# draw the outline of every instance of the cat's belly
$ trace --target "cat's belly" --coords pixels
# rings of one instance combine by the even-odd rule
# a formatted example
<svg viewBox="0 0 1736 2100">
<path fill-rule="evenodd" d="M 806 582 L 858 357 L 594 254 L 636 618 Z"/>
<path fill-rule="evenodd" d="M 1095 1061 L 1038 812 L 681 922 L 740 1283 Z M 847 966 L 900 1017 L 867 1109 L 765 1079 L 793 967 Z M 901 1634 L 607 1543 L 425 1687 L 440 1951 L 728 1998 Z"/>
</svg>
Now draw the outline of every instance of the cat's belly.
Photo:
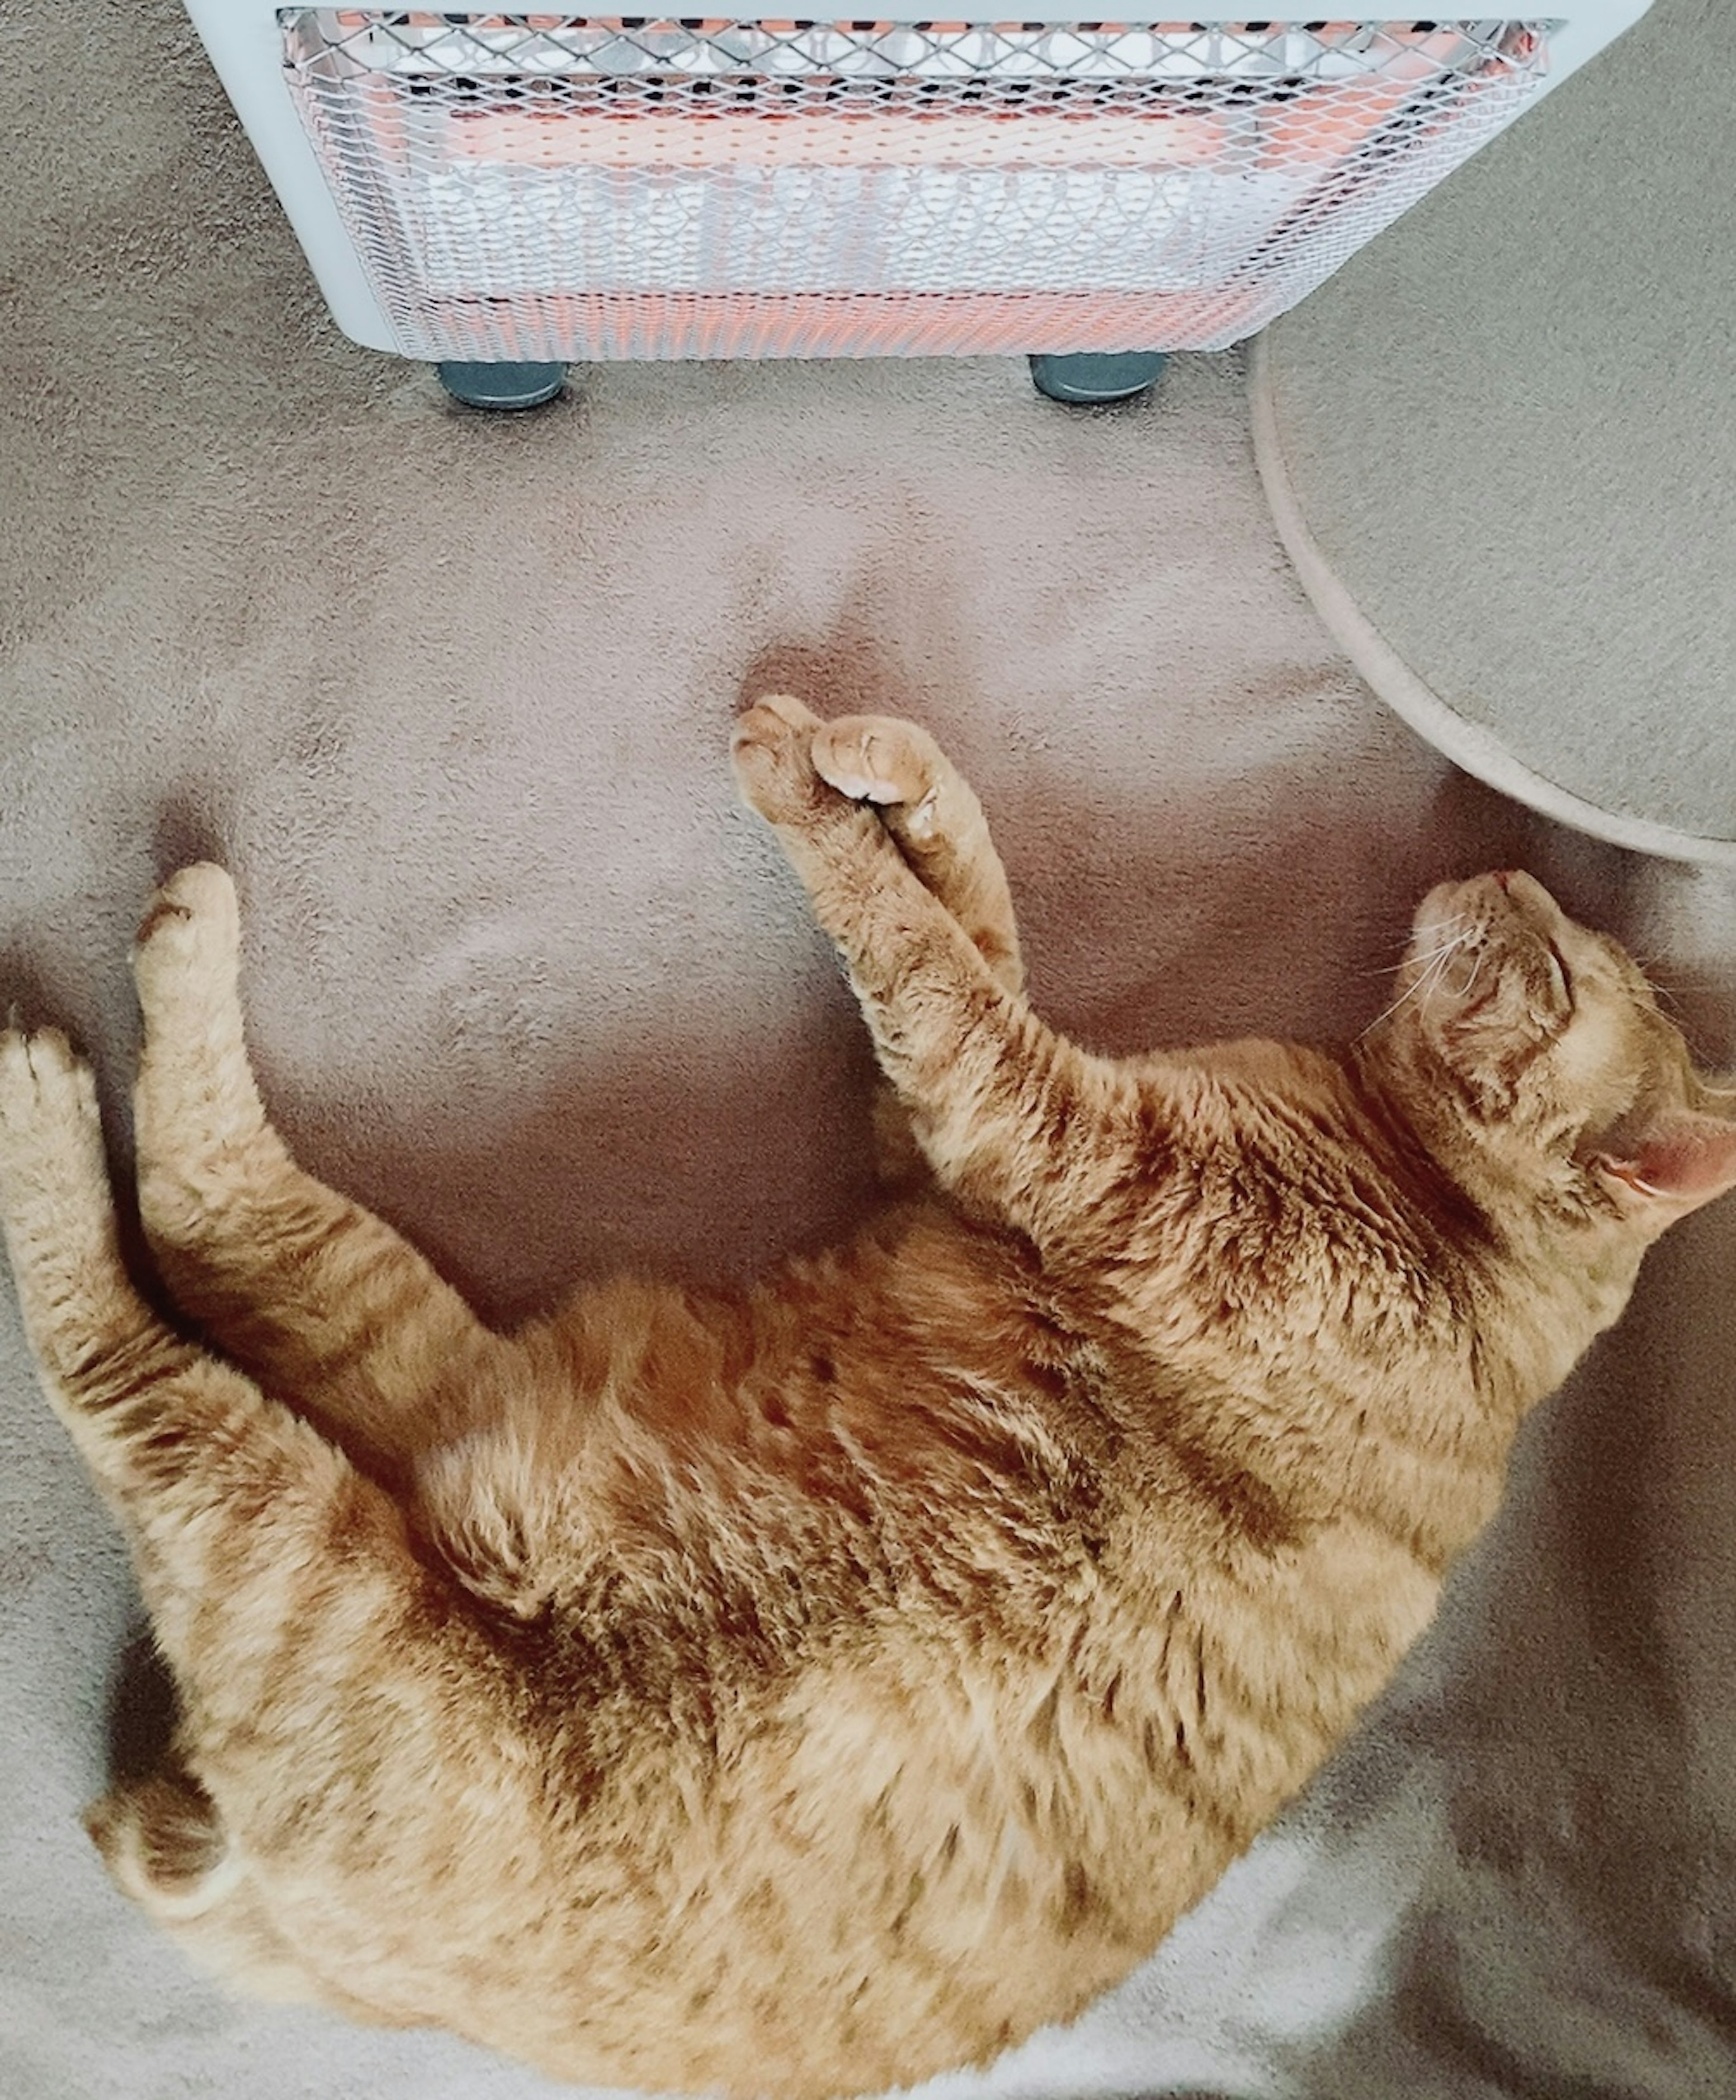
<svg viewBox="0 0 1736 2100">
<path fill-rule="evenodd" d="M 1220 1873 L 1242 1841 L 1173 1769 L 1155 1774 L 1138 1734 L 1089 1722 L 1062 1698 L 924 1675 L 886 1657 L 815 1676 L 720 1768 L 626 1774 L 568 1839 L 570 1878 L 586 1895 L 531 1965 L 520 1937 L 498 1979 L 515 2005 L 484 1988 L 461 2027 L 579 2082 L 804 2097 L 882 2089 L 995 2054 L 1044 2023 L 1071 2017 L 1129 1970 Z"/>
<path fill-rule="evenodd" d="M 1349 1525 L 1323 1533 L 1281 1565 L 1224 1571 L 1215 1590 L 1198 1585 L 1176 1624 L 1082 1622 L 1067 1660 L 1042 1665 L 1028 1656 L 961 1661 L 955 1649 L 899 1639 L 806 1674 L 769 1709 L 763 1727 L 715 1772 L 707 1815 L 674 1800 L 662 1896 L 634 1912 L 652 1974 L 669 1978 L 670 2026 L 655 2039 L 645 2030 L 643 1967 L 621 1965 L 619 2028 L 608 2059 L 551 2058 L 572 2075 L 652 2085 L 815 2095 L 906 2083 L 999 2051 L 1044 2023 L 1069 2018 L 1134 1967 L 1313 1772 L 1433 1615 L 1439 1584 L 1402 1548 Z"/>
<path fill-rule="evenodd" d="M 395 2019 L 437 2020 L 579 2083 L 808 2097 L 879 2089 L 994 2054 L 1043 2023 L 1071 2017 L 1142 1959 L 1310 1771 L 1368 1689 L 1367 1665 L 1329 1685 L 1319 1658 L 1332 1648 L 1331 1585 L 1315 1568 L 1293 1577 L 1307 1609 L 1292 1614 L 1278 1594 L 1250 1595 L 1240 1635 L 1209 1600 L 1236 1682 L 1212 1665 L 1208 1626 L 1192 1615 L 1130 1643 L 1123 1630 L 1102 1629 L 1124 1662 L 1111 1692 L 1099 1672 L 976 1657 L 899 1631 L 751 1694 L 705 1744 L 656 1725 L 614 1736 L 607 1771 L 580 1758 L 569 1774 L 503 1741 L 495 1769 L 474 1767 L 463 1798 L 446 1772 L 422 1774 L 419 1828 L 404 1825 L 406 1774 L 379 1773 L 399 1819 L 388 1844 L 306 1877 L 279 1877 L 285 1928 L 318 1974 Z M 1295 1707 L 1253 1708 L 1263 1670 L 1288 1674 Z"/>
<path fill-rule="evenodd" d="M 313 1974 L 394 2020 L 437 2021 L 582 2084 L 789 2098 L 877 2090 L 992 2055 L 1121 1979 L 1313 1771 L 1433 1612 L 1437 1583 L 1390 1535 L 1344 1524 L 1268 1542 L 1232 1529 L 1182 1470 L 1142 1493 L 1102 1473 L 1073 1502 L 1044 1469 L 1043 1419 L 985 1375 L 930 1392 L 888 1384 L 878 1417 L 861 1401 L 846 1334 L 797 1404 L 837 1423 L 844 1393 L 859 1396 L 828 1474 L 782 1462 L 780 1423 L 708 1442 L 709 1470 L 651 1464 L 638 1418 L 590 1419 L 582 1461 L 556 1481 L 534 1567 L 573 1570 L 543 1620 L 453 1620 L 453 1660 L 474 1650 L 476 1682 L 426 1685 L 426 1716 L 395 1710 L 369 1737 L 368 1802 L 326 1788 L 338 1841 L 325 1850 L 290 1817 L 267 1875 L 277 1923 Z"/>
</svg>

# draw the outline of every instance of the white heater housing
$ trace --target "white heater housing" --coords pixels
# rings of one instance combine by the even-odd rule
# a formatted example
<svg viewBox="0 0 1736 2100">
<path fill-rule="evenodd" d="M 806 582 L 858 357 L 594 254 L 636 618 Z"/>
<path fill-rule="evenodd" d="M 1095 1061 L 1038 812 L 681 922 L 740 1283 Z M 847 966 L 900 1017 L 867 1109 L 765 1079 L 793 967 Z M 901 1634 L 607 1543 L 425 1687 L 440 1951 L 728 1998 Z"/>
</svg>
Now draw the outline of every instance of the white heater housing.
<svg viewBox="0 0 1736 2100">
<path fill-rule="evenodd" d="M 478 14 L 273 5 L 271 0 L 188 0 L 188 10 L 293 223 L 339 326 L 360 343 L 421 359 L 488 362 L 728 356 L 1105 352 L 1221 348 L 1261 328 L 1644 11 L 1650 0 L 1567 0 L 1553 15 L 1425 20 L 1078 22 L 1039 7 L 1016 24 L 972 16 L 942 22 Z"/>
</svg>

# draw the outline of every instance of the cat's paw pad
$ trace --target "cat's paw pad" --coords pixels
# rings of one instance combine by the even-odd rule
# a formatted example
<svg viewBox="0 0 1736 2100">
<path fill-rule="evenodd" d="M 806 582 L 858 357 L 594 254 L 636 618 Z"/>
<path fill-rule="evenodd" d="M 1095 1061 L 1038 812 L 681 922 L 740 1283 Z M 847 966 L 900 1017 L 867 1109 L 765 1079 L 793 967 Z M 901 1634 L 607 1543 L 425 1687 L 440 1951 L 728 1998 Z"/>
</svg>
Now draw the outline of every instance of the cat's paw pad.
<svg viewBox="0 0 1736 2100">
<path fill-rule="evenodd" d="M 134 967 L 143 994 L 170 980 L 183 986 L 190 980 L 208 979 L 220 986 L 232 981 L 239 947 L 239 914 L 233 884 L 225 871 L 212 863 L 198 863 L 180 869 L 155 894 L 138 931 Z"/>
<path fill-rule="evenodd" d="M 794 823 L 815 811 L 826 791 L 814 767 L 811 748 L 820 720 L 801 702 L 788 696 L 777 695 L 761 699 L 738 717 L 731 739 L 731 756 L 738 784 L 748 804 L 771 823 Z"/>
<path fill-rule="evenodd" d="M 233 883 L 225 870 L 214 863 L 197 862 L 182 868 L 157 891 L 138 931 L 137 942 L 141 947 L 161 938 L 181 946 L 191 942 L 234 945 L 238 935 L 239 914 Z"/>
<path fill-rule="evenodd" d="M 0 1035 L 0 1189 L 9 1218 L 70 1198 L 76 1199 L 105 1185 L 101 1129 L 94 1074 L 59 1030 L 47 1029 L 28 1034 L 13 1026 Z"/>
<path fill-rule="evenodd" d="M 813 762 L 821 778 L 851 800 L 917 810 L 934 787 L 939 752 L 930 736 L 915 725 L 892 717 L 855 714 L 819 724 L 813 734 Z"/>
</svg>

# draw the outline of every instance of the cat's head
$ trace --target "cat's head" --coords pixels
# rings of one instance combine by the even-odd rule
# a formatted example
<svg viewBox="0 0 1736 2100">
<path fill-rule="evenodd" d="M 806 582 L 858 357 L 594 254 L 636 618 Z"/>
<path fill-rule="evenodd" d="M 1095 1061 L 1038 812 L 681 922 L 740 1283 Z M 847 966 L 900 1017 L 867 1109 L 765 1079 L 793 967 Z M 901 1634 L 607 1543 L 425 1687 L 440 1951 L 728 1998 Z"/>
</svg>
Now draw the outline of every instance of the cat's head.
<svg viewBox="0 0 1736 2100">
<path fill-rule="evenodd" d="M 1703 1079 L 1639 968 L 1615 941 L 1570 920 L 1541 885 L 1523 872 L 1505 871 L 1437 886 L 1420 906 L 1400 982 L 1401 998 L 1378 1026 L 1382 1065 L 1403 1094 L 1411 1117 L 1478 1175 L 1595 1215 L 1622 1216 L 1650 1235 L 1736 1184 L 1736 1092 Z"/>
</svg>

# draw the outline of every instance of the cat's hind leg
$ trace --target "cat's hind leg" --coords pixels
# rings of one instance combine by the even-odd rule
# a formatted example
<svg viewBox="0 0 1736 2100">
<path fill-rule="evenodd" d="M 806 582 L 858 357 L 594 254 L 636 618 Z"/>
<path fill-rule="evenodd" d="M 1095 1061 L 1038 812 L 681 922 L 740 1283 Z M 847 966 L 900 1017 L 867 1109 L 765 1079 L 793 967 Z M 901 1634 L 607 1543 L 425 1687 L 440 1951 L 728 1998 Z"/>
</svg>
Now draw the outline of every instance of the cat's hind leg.
<svg viewBox="0 0 1736 2100">
<path fill-rule="evenodd" d="M 434 1786 L 438 1769 L 380 1688 L 411 1678 L 448 1683 L 471 1652 L 446 1589 L 415 1555 L 400 1510 L 308 1423 L 165 1323 L 133 1287 L 120 1255 L 91 1075 L 54 1030 L 27 1037 L 15 1030 L 0 1035 L 0 1219 L 28 1341 L 46 1394 L 126 1532 L 157 1648 L 175 1681 L 182 1713 L 179 1754 L 154 1780 L 125 1785 L 93 1811 L 93 1834 L 131 1894 L 257 1988 L 286 1988 L 289 1974 L 245 1867 L 258 1831 L 293 1851 L 350 1776 L 392 1754 L 407 1758 L 413 1802 Z M 236 1802 L 249 1821 L 235 1852 L 226 1819 Z M 501 1724 L 485 1713 L 477 1731 L 491 1737 Z"/>
<path fill-rule="evenodd" d="M 121 1502 L 135 1480 L 135 1454 L 117 1465 L 108 1450 L 108 1415 L 129 1413 L 136 1396 L 198 1367 L 201 1352 L 159 1321 L 136 1292 L 121 1264 L 92 1075 L 56 1030 L 28 1035 L 11 1028 L 0 1036 L 0 1218 L 26 1335 L 46 1391 L 110 1500 Z"/>
<path fill-rule="evenodd" d="M 385 1222 L 299 1169 L 267 1118 L 246 1053 L 238 990 L 239 932 L 234 886 L 223 870 L 202 863 L 180 870 L 158 893 L 141 929 L 134 962 L 145 1034 L 135 1097 L 140 1210 L 148 1237 L 174 1296 L 236 1361 L 333 1434 L 359 1459 L 391 1469 L 410 1452 L 458 1432 L 469 1396 L 487 1385 L 488 1365 L 513 1346 L 482 1326 L 459 1295 Z"/>
<path fill-rule="evenodd" d="M 158 1647 L 179 1686 L 206 1720 L 251 1726 L 272 1673 L 284 1670 L 287 1631 L 311 1585 L 329 1582 L 334 1569 L 384 1618 L 422 1582 L 396 1510 L 308 1424 L 263 1394 L 245 1374 L 173 1330 L 139 1295 L 121 1263 L 91 1074 L 56 1030 L 28 1036 L 12 1029 L 0 1035 L 0 1219 L 27 1338 L 46 1394 L 127 1534 Z"/>
</svg>

